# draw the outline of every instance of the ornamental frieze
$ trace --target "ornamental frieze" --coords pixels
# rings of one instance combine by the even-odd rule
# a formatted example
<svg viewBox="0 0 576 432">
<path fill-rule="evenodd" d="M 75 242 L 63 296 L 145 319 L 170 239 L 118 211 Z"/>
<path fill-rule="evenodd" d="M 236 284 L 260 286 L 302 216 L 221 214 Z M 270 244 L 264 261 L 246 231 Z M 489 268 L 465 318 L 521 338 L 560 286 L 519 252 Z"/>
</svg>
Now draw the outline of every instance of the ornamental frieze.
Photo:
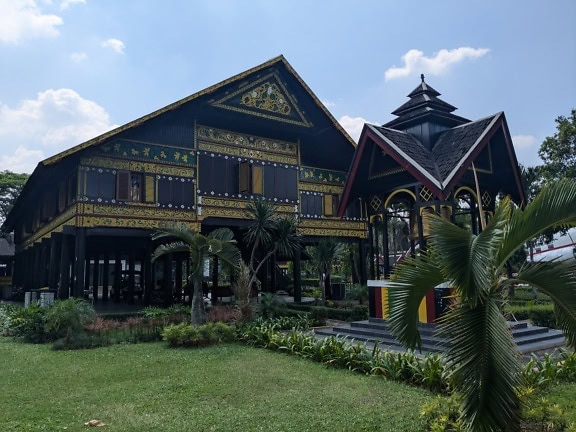
<svg viewBox="0 0 576 432">
<path fill-rule="evenodd" d="M 194 211 L 188 211 L 174 210 L 141 205 L 137 206 L 117 206 L 109 205 L 83 204 L 85 205 L 78 211 L 83 214 L 88 214 L 112 216 L 137 217 L 167 219 L 195 219 L 196 215 Z"/>
<path fill-rule="evenodd" d="M 276 154 L 265 152 L 258 150 L 242 148 L 204 142 L 200 142 L 198 146 L 199 150 L 215 153 L 219 153 L 251 160 L 252 159 L 263 160 L 280 163 L 295 165 L 299 162 L 298 161 L 296 156 L 292 156 Z"/>
<path fill-rule="evenodd" d="M 305 228 L 299 227 L 298 231 L 301 235 L 308 236 L 315 236 L 324 237 L 328 236 L 335 237 L 344 237 L 359 238 L 363 239 L 367 238 L 367 232 L 364 230 L 356 230 L 336 229 L 310 228 Z"/>
<path fill-rule="evenodd" d="M 238 200 L 222 199 L 202 196 L 201 199 L 201 204 L 205 210 L 206 206 L 230 208 L 239 209 L 245 210 L 249 201 Z M 294 213 L 295 209 L 295 205 L 276 205 L 277 212 L 290 213 Z"/>
<path fill-rule="evenodd" d="M 311 183 L 307 183 L 300 180 L 299 187 L 299 191 L 310 191 L 323 193 L 340 194 L 343 192 L 343 187 L 334 185 L 325 184 Z"/>
<path fill-rule="evenodd" d="M 159 228 L 163 224 L 165 224 L 166 220 L 143 219 L 117 218 L 109 217 L 87 216 L 79 216 L 79 226 L 86 227 L 94 227 L 98 226 L 113 227 L 130 228 L 153 229 Z M 198 223 L 185 220 L 180 220 L 192 229 L 198 231 L 200 227 Z"/>
<path fill-rule="evenodd" d="M 302 181 L 322 183 L 330 183 L 343 186 L 345 183 L 347 174 L 344 172 L 303 166 L 300 169 L 300 180 Z"/>
<path fill-rule="evenodd" d="M 366 222 L 348 221 L 336 219 L 302 219 L 300 225 L 301 227 L 306 228 L 324 228 L 341 229 L 362 230 L 366 229 Z"/>
<path fill-rule="evenodd" d="M 197 126 L 197 133 L 198 139 L 204 141 L 211 141 L 215 143 L 220 143 L 242 148 L 255 150 L 274 153 L 279 153 L 293 155 L 297 155 L 297 144 L 289 142 L 248 135 L 204 126 Z"/>
<path fill-rule="evenodd" d="M 183 148 L 177 148 L 123 140 L 119 140 L 109 144 L 98 147 L 98 152 L 115 157 L 157 162 L 182 165 L 195 165 L 196 161 L 194 152 L 189 149 Z"/>
<path fill-rule="evenodd" d="M 194 168 L 190 167 L 183 167 L 169 166 L 132 160 L 128 160 L 105 158 L 94 156 L 94 157 L 81 158 L 81 164 L 84 165 L 104 168 L 108 168 L 154 174 L 163 174 L 184 177 L 194 177 Z"/>
</svg>

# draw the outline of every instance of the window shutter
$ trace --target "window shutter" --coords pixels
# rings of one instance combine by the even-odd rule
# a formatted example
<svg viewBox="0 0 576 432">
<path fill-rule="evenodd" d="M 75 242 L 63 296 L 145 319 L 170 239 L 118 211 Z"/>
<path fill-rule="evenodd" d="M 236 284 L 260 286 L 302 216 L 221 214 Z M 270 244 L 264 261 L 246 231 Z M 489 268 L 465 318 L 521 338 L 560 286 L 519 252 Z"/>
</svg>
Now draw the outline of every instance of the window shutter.
<svg viewBox="0 0 576 432">
<path fill-rule="evenodd" d="M 120 201 L 126 201 L 130 200 L 131 174 L 127 171 L 117 171 L 117 180 L 116 199 Z"/>
<path fill-rule="evenodd" d="M 263 193 L 263 170 L 262 166 L 258 166 L 254 165 L 252 167 L 252 193 L 262 195 Z"/>
<path fill-rule="evenodd" d="M 327 216 L 333 216 L 333 199 L 332 201 L 333 196 L 330 194 L 325 194 L 324 197 L 324 215 Z"/>
<path fill-rule="evenodd" d="M 155 176 L 151 175 L 146 175 L 145 178 L 144 192 L 145 196 L 145 202 L 147 203 L 151 203 L 155 202 L 156 199 L 155 194 L 156 196 L 155 185 Z"/>
<path fill-rule="evenodd" d="M 332 208 L 333 216 L 337 216 L 340 203 L 340 195 L 336 194 L 335 193 L 332 197 Z"/>
<path fill-rule="evenodd" d="M 239 193 L 249 193 L 250 179 L 250 166 L 248 162 L 241 162 L 239 169 Z"/>
</svg>

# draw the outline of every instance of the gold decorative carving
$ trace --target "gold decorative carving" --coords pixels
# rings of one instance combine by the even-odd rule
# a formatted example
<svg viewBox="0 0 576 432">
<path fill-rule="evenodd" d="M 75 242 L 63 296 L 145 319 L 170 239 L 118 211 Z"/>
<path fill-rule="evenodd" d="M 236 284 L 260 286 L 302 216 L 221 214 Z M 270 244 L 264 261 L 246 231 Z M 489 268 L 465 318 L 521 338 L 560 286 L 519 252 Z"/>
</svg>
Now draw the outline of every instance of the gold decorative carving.
<svg viewBox="0 0 576 432">
<path fill-rule="evenodd" d="M 232 208 L 245 210 L 248 203 L 248 201 L 243 200 L 223 199 L 203 196 L 201 202 L 202 207 L 204 212 L 207 206 L 217 207 Z M 280 212 L 290 213 L 294 213 L 294 205 L 276 205 L 277 211 Z"/>
<path fill-rule="evenodd" d="M 298 231 L 301 235 L 308 236 L 319 236 L 324 237 L 328 236 L 335 237 L 342 237 L 363 238 L 367 238 L 367 232 L 358 230 L 335 229 L 335 230 L 330 229 L 316 228 L 303 228 L 299 227 Z"/>
<path fill-rule="evenodd" d="M 323 193 L 340 194 L 343 192 L 343 187 L 334 185 L 323 184 L 311 183 L 307 183 L 300 181 L 299 186 L 299 191 L 310 191 Z"/>
<path fill-rule="evenodd" d="M 194 177 L 194 169 L 191 167 L 181 167 L 171 166 L 133 160 L 129 160 L 105 158 L 94 156 L 96 157 L 87 157 L 81 159 L 81 164 L 84 165 L 105 168 L 120 169 L 135 172 L 142 172 L 154 174 L 161 174 L 185 177 Z"/>
<path fill-rule="evenodd" d="M 280 153 L 290 155 L 297 155 L 297 144 L 290 142 L 278 140 L 274 140 L 261 137 L 248 135 L 204 126 L 197 126 L 197 132 L 198 138 L 202 140 L 225 144 L 240 147 L 242 148 L 274 153 Z"/>
<path fill-rule="evenodd" d="M 334 219 L 301 219 L 300 227 L 305 228 L 341 229 L 356 230 L 366 230 L 366 222 L 349 221 Z"/>
<path fill-rule="evenodd" d="M 200 142 L 198 146 L 200 150 L 216 153 L 220 153 L 242 158 L 263 160 L 286 164 L 296 165 L 298 161 L 296 156 L 291 156 L 269 153 L 258 150 L 249 149 L 217 144 L 202 142 Z"/>
<path fill-rule="evenodd" d="M 196 215 L 194 211 L 175 210 L 163 208 L 159 208 L 155 206 L 128 206 L 89 204 L 83 204 L 84 208 L 79 212 L 83 214 L 88 214 L 127 217 L 157 218 L 169 220 L 174 219 L 195 219 Z"/>
<path fill-rule="evenodd" d="M 266 82 L 261 85 L 250 90 L 242 95 L 240 103 L 245 106 L 252 107 L 271 112 L 285 115 L 289 115 L 291 111 L 291 107 L 287 102 L 286 98 L 275 83 Z"/>
<path fill-rule="evenodd" d="M 86 227 L 104 226 L 109 227 L 136 228 L 147 229 L 154 229 L 159 227 L 159 226 L 168 220 L 164 219 L 157 220 L 153 219 L 134 219 L 118 217 L 81 216 L 79 218 L 79 226 Z M 188 220 L 182 220 L 180 221 L 186 223 L 192 230 L 199 231 L 200 225 L 196 222 L 191 222 Z M 176 217 L 169 220 L 179 220 Z"/>
</svg>

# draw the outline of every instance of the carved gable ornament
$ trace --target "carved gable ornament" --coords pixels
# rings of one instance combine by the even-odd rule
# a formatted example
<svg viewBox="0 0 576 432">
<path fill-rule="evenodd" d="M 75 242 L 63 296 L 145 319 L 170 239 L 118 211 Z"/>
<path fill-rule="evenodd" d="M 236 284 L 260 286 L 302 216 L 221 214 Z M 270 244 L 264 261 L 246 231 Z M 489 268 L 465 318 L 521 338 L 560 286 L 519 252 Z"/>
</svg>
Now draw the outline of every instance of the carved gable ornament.
<svg viewBox="0 0 576 432">
<path fill-rule="evenodd" d="M 241 88 L 215 101 L 212 106 L 244 113 L 283 122 L 307 127 L 311 126 L 284 85 L 279 78 L 276 73 L 271 73 L 250 84 L 241 86 Z"/>
</svg>

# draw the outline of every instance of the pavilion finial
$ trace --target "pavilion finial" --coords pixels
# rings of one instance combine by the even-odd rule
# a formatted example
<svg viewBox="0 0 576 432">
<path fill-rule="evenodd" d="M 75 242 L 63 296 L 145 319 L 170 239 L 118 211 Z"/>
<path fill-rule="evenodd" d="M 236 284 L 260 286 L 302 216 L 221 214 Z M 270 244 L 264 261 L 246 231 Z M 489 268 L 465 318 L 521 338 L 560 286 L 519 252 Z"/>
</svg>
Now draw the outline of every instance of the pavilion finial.
<svg viewBox="0 0 576 432">
<path fill-rule="evenodd" d="M 424 74 L 421 74 L 420 77 L 422 81 L 423 84 L 424 82 L 425 77 Z"/>
</svg>

